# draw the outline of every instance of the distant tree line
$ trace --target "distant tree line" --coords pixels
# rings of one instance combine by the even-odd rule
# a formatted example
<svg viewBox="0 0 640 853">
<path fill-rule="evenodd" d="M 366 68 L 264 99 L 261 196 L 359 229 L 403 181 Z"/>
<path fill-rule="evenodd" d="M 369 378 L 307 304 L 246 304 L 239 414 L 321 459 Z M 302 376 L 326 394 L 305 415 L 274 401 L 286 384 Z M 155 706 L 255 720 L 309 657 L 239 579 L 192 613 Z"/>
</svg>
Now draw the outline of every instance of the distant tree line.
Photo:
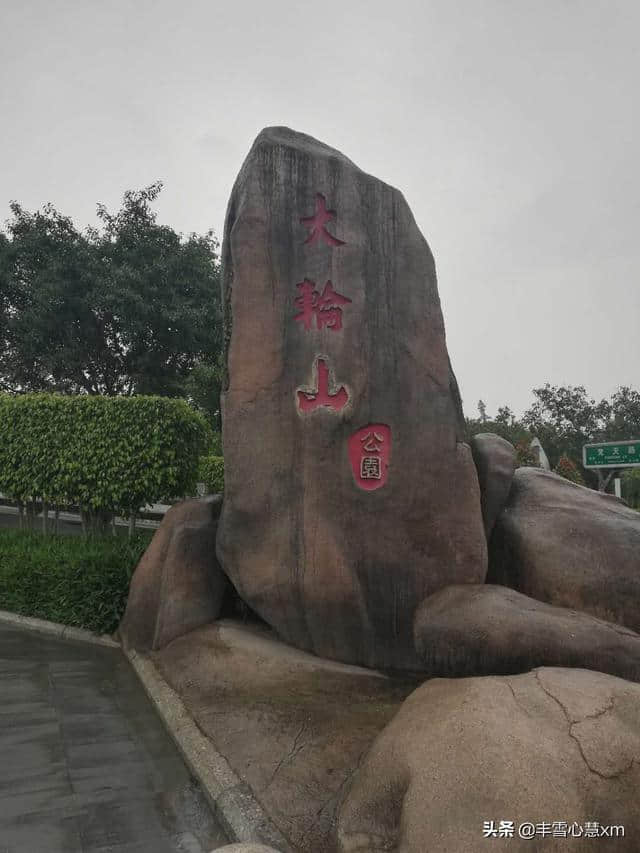
<svg viewBox="0 0 640 853">
<path fill-rule="evenodd" d="M 519 419 L 508 406 L 499 407 L 496 416 L 490 417 L 482 400 L 478 404 L 478 417 L 466 419 L 468 436 L 483 432 L 497 433 L 516 446 L 520 465 L 537 465 L 537 460 L 530 447 L 532 439 L 537 437 L 544 448 L 552 468 L 567 478 L 597 488 L 596 474 L 582 467 L 582 448 L 584 444 L 605 441 L 640 439 L 640 392 L 628 386 L 620 386 L 609 398 L 597 401 L 589 396 L 584 386 L 554 386 L 548 383 L 542 387 L 533 389 L 533 404 Z M 630 469 L 624 476 L 627 498 L 640 506 L 640 469 Z"/>
</svg>

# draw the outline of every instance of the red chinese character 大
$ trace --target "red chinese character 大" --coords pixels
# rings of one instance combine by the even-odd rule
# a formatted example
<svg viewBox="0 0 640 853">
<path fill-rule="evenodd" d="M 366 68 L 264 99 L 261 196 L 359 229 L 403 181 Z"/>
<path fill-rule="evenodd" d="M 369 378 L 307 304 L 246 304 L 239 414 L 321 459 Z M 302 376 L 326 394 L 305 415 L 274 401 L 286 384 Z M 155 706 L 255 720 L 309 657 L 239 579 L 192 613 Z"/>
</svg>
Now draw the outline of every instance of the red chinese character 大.
<svg viewBox="0 0 640 853">
<path fill-rule="evenodd" d="M 349 438 L 348 445 L 348 452 L 353 474 L 357 485 L 363 490 L 370 491 L 377 489 L 385 485 L 387 477 L 391 451 L 391 430 L 389 426 L 382 424 L 371 424 L 360 429 Z"/>
<path fill-rule="evenodd" d="M 342 306 L 351 303 L 352 300 L 334 291 L 332 281 L 327 281 L 321 295 L 315 288 L 315 282 L 305 279 L 304 281 L 296 285 L 301 294 L 295 299 L 296 306 L 300 309 L 300 313 L 296 314 L 294 318 L 297 322 L 301 322 L 307 331 L 311 329 L 314 316 L 315 316 L 317 329 L 321 329 L 325 326 L 335 332 L 342 328 Z"/>
<path fill-rule="evenodd" d="M 320 356 L 316 361 L 315 369 L 316 377 L 316 388 L 311 390 L 299 389 L 296 394 L 298 407 L 301 413 L 308 413 L 320 407 L 325 407 L 337 412 L 341 411 L 348 403 L 349 396 L 345 387 L 341 385 L 337 390 L 330 391 L 329 385 L 330 373 L 326 360 Z"/>
<path fill-rule="evenodd" d="M 344 245 L 344 241 L 338 239 L 327 230 L 326 225 L 337 216 L 335 210 L 328 210 L 326 206 L 326 200 L 324 196 L 318 193 L 316 196 L 316 210 L 314 215 L 307 217 L 301 217 L 300 222 L 311 231 L 304 242 L 310 245 L 315 243 L 322 239 L 328 245 L 333 247 L 337 246 Z"/>
</svg>

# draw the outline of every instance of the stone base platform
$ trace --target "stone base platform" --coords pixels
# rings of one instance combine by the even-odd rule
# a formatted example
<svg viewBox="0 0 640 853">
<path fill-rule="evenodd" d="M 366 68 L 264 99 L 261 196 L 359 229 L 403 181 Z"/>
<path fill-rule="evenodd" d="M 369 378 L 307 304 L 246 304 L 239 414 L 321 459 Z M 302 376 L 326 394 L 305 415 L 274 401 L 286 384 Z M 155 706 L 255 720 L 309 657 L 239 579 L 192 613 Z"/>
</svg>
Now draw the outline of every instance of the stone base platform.
<svg viewBox="0 0 640 853">
<path fill-rule="evenodd" d="M 266 628 L 224 620 L 179 638 L 150 657 L 168 684 L 177 692 L 196 723 L 243 782 L 249 786 L 277 828 L 303 853 L 329 853 L 333 848 L 333 821 L 338 805 L 352 775 L 377 735 L 396 713 L 404 700 L 419 683 L 405 678 L 391 678 L 377 672 L 320 659 L 283 644 Z"/>
</svg>

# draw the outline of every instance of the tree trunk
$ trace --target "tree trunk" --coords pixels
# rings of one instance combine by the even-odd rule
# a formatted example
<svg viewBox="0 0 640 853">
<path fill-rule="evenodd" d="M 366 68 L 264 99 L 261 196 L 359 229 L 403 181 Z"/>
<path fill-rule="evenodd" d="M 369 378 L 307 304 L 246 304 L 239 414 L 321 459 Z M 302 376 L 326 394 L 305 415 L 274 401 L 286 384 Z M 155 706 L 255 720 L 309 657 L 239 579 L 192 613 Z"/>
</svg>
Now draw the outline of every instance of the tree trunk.
<svg viewBox="0 0 640 853">
<path fill-rule="evenodd" d="M 606 492 L 606 489 L 610 482 L 615 472 L 615 469 L 610 469 L 605 476 L 601 469 L 597 469 L 598 481 L 598 491 L 602 492 Z"/>
<path fill-rule="evenodd" d="M 128 536 L 131 540 L 135 532 L 136 514 L 132 511 L 129 518 Z"/>
<path fill-rule="evenodd" d="M 42 532 L 46 535 L 48 531 L 48 516 L 49 506 L 48 501 L 43 499 L 42 516 Z"/>
<path fill-rule="evenodd" d="M 59 533 L 59 505 L 55 503 L 54 516 L 54 531 L 57 536 Z"/>
</svg>

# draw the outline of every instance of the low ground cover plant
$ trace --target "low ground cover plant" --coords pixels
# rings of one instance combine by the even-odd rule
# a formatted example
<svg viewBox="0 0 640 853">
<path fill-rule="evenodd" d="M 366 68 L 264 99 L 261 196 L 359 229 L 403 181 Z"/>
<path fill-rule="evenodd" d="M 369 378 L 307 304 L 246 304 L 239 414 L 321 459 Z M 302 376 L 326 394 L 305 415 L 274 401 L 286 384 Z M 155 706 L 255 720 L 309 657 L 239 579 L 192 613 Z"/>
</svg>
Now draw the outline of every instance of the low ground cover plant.
<svg viewBox="0 0 640 853">
<path fill-rule="evenodd" d="M 35 617 L 103 633 L 112 633 L 118 625 L 125 608 L 130 578 L 152 535 L 151 531 L 138 532 L 130 539 L 125 536 L 43 536 L 37 532 L 17 530 L 0 530 L 0 609 L 26 616 Z"/>
</svg>

